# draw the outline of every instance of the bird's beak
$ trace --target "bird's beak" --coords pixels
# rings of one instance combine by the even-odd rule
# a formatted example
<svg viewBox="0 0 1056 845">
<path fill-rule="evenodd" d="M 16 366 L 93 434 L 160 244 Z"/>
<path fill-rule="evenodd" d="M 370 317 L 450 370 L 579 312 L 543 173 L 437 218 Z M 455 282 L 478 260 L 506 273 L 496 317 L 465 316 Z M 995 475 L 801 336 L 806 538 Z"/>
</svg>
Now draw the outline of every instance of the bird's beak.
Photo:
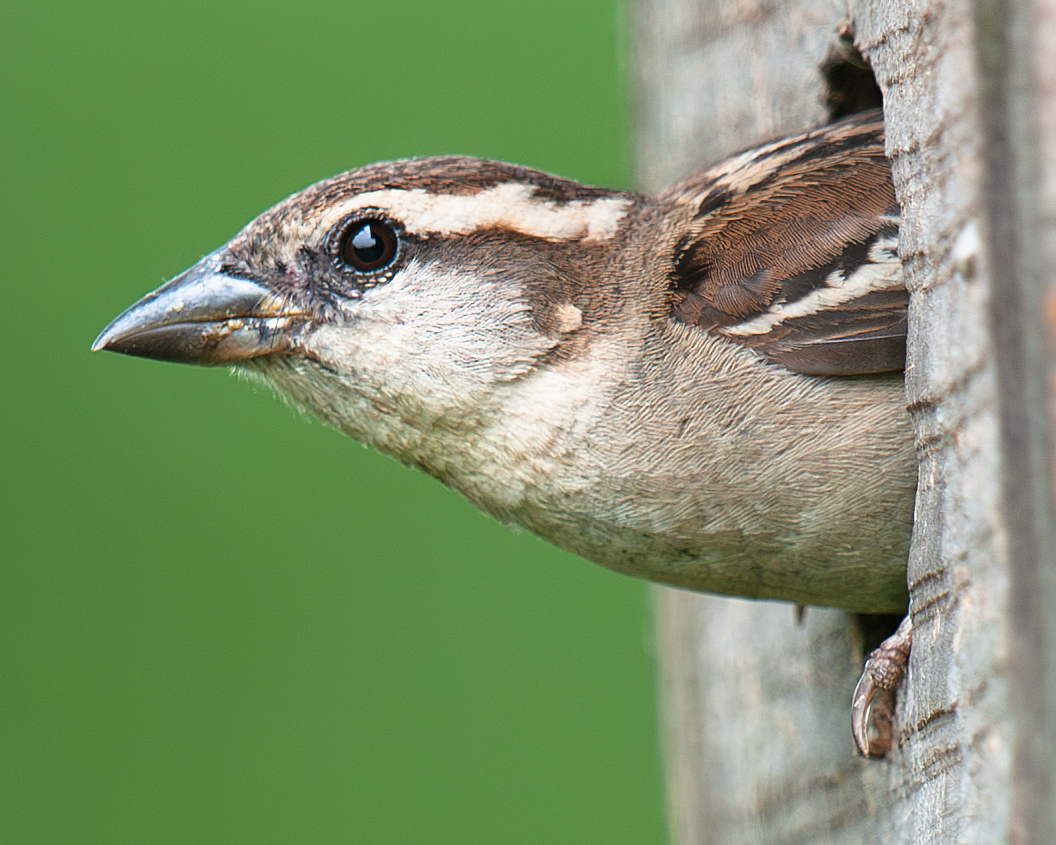
<svg viewBox="0 0 1056 845">
<path fill-rule="evenodd" d="M 307 314 L 292 307 L 289 302 L 256 282 L 222 272 L 220 254 L 212 253 L 186 271 L 132 305 L 109 324 L 93 343 L 92 350 L 109 350 L 126 354 L 167 361 L 204 364 L 223 364 L 290 350 L 297 329 L 305 322 Z"/>
</svg>

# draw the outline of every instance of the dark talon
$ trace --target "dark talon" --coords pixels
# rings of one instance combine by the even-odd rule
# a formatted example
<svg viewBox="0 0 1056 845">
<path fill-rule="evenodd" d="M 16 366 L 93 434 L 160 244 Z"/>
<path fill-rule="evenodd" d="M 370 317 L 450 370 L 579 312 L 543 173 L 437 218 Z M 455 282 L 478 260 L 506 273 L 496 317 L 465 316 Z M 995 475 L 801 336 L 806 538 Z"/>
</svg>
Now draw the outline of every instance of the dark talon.
<svg viewBox="0 0 1056 845">
<path fill-rule="evenodd" d="M 857 751 L 866 757 L 884 757 L 893 745 L 893 720 L 895 692 L 906 671 L 912 642 L 912 619 L 908 614 L 893 635 L 885 640 L 867 659 L 860 679 L 856 686 L 852 700 L 852 731 Z"/>
</svg>

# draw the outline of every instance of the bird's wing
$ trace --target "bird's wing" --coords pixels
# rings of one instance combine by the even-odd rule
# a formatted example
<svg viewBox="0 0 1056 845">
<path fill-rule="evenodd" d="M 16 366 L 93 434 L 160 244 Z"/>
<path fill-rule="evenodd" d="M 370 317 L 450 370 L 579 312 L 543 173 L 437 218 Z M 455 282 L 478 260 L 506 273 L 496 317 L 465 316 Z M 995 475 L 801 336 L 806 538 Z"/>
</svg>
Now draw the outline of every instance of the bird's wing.
<svg viewBox="0 0 1056 845">
<path fill-rule="evenodd" d="M 672 313 L 677 319 L 751 348 L 768 359 L 797 372 L 818 375 L 855 375 L 899 371 L 904 367 L 908 299 L 897 254 L 899 211 L 884 150 L 882 115 L 871 112 L 745 153 L 672 188 L 663 198 L 693 208 L 675 259 Z"/>
</svg>

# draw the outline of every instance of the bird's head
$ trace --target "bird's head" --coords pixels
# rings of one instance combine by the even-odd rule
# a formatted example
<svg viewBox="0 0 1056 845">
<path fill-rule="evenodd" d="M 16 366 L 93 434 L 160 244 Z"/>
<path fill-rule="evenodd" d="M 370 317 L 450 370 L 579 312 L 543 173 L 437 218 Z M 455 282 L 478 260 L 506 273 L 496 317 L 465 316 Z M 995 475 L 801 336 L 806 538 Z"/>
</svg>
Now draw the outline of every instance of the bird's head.
<svg viewBox="0 0 1056 845">
<path fill-rule="evenodd" d="M 360 439 L 414 461 L 412 441 L 437 428 L 465 432 L 487 418 L 504 387 L 525 378 L 541 365 L 574 353 L 611 315 L 618 298 L 606 282 L 619 244 L 632 237 L 629 217 L 641 200 L 636 195 L 592 187 L 509 164 L 459 157 L 442 157 L 374 164 L 328 179 L 286 199 L 250 223 L 228 243 L 126 310 L 105 329 L 92 347 L 157 359 L 204 364 L 231 364 L 254 371 L 324 419 Z"/>
</svg>

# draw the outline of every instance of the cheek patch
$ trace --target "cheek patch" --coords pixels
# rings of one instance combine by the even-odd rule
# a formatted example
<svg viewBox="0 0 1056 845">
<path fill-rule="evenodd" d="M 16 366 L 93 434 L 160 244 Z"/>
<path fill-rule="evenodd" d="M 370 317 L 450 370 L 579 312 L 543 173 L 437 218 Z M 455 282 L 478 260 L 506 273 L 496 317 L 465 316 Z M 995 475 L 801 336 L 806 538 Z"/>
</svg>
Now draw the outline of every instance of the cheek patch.
<svg viewBox="0 0 1056 845">
<path fill-rule="evenodd" d="M 581 327 L 583 323 L 583 318 L 582 311 L 577 307 L 571 303 L 565 302 L 557 306 L 554 311 L 554 324 L 558 332 L 563 334 L 575 331 Z"/>
</svg>

